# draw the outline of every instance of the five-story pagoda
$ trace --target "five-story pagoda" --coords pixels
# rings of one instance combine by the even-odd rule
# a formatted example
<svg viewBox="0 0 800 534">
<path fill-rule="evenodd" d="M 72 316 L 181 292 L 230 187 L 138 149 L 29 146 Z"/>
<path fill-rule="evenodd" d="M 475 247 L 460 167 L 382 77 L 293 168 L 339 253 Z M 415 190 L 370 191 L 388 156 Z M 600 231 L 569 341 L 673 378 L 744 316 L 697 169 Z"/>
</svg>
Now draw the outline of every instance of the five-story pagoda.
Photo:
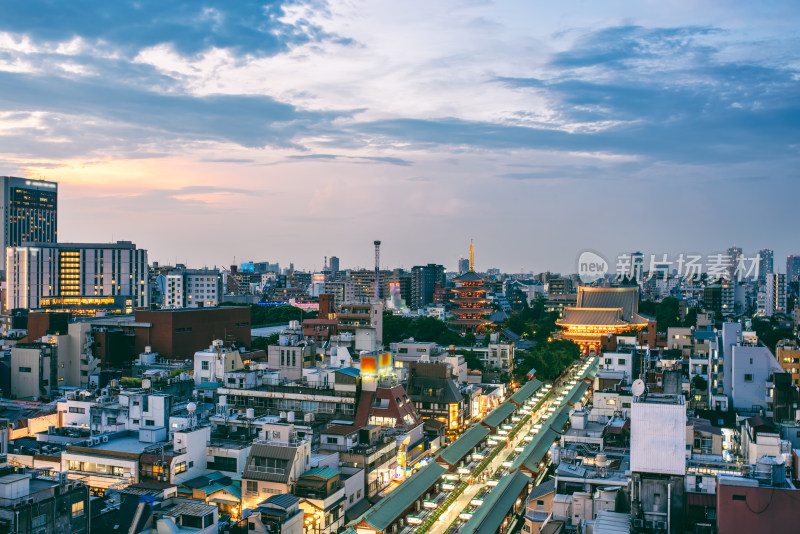
<svg viewBox="0 0 800 534">
<path fill-rule="evenodd" d="M 487 329 L 492 322 L 485 317 L 492 312 L 491 306 L 485 297 L 486 291 L 483 278 L 474 271 L 474 247 L 471 239 L 470 247 L 469 270 L 453 280 L 461 285 L 453 289 L 454 297 L 451 301 L 455 307 L 452 311 L 456 318 L 448 322 L 451 326 L 458 327 L 463 334 L 468 332 L 477 333 Z"/>
</svg>

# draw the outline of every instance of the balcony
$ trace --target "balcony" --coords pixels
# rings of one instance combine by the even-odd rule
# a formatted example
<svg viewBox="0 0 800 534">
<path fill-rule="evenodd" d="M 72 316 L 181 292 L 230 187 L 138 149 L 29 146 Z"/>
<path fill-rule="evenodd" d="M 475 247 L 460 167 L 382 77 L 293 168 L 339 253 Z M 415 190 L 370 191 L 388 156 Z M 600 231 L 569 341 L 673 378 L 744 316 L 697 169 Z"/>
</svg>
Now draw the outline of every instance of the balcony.
<svg viewBox="0 0 800 534">
<path fill-rule="evenodd" d="M 286 469 L 282 468 L 263 466 L 257 466 L 251 464 L 246 467 L 246 471 L 252 471 L 260 473 L 280 475 L 282 476 L 286 474 Z"/>
</svg>

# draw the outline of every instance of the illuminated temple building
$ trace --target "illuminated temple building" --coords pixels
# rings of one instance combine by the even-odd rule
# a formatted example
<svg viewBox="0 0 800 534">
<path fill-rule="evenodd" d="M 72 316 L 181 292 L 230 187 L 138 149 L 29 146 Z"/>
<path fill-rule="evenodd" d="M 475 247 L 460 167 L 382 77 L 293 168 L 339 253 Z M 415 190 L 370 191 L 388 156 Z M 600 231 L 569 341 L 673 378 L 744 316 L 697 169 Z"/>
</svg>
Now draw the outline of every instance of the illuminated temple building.
<svg viewBox="0 0 800 534">
<path fill-rule="evenodd" d="M 471 241 L 470 248 L 470 267 L 468 271 L 453 280 L 461 284 L 453 290 L 455 296 L 451 301 L 455 307 L 451 312 L 457 316 L 449 324 L 460 329 L 462 333 L 472 332 L 477 333 L 488 328 L 491 322 L 487 317 L 492 311 L 491 307 L 486 297 L 486 292 L 484 279 L 474 271 L 474 247 Z"/>
<path fill-rule="evenodd" d="M 579 287 L 576 307 L 564 308 L 563 314 L 556 324 L 564 329 L 560 337 L 576 342 L 586 352 L 599 350 L 602 337 L 611 334 L 619 334 L 629 330 L 648 327 L 651 320 L 638 313 L 639 290 L 638 286 L 613 288 L 593 287 Z"/>
</svg>

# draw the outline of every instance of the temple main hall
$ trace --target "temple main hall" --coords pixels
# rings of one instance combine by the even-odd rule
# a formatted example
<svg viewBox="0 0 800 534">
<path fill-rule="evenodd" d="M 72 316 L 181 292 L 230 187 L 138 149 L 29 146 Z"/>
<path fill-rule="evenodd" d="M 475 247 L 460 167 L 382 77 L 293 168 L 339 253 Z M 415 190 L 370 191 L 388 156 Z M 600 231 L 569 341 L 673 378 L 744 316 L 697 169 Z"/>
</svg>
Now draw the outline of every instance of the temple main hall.
<svg viewBox="0 0 800 534">
<path fill-rule="evenodd" d="M 563 316 L 555 323 L 565 329 L 561 334 L 562 338 L 571 340 L 578 344 L 584 352 L 599 351 L 602 337 L 612 334 L 619 334 L 629 330 L 645 328 L 652 320 L 638 313 L 639 291 L 638 286 L 612 288 L 600 287 L 579 287 L 576 306 L 564 308 Z"/>
</svg>

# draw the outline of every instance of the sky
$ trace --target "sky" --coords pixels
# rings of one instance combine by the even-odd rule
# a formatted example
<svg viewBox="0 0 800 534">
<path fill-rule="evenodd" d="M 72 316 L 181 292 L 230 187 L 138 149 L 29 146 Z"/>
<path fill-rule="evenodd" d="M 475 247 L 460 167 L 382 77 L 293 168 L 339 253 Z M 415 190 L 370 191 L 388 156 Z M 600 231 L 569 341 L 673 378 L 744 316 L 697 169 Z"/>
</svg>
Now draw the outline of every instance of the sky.
<svg viewBox="0 0 800 534">
<path fill-rule="evenodd" d="M 149 251 L 150 260 L 201 267 L 256 260 L 321 270 L 325 256 L 339 256 L 342 269 L 373 265 L 373 239 L 382 240 L 382 267 L 403 267 L 438 262 L 453 270 L 475 240 L 477 271 L 495 267 L 508 272 L 574 271 L 579 252 L 592 249 L 611 259 L 622 251 L 677 254 L 719 252 L 734 244 L 753 254 L 761 248 L 774 248 L 778 271 L 788 253 L 800 253 L 800 9 L 794 1 L 488 1 L 207 1 L 29 1 L 0 3 L 0 174 L 59 181 L 59 240 L 85 242 L 130 240 Z"/>
</svg>

